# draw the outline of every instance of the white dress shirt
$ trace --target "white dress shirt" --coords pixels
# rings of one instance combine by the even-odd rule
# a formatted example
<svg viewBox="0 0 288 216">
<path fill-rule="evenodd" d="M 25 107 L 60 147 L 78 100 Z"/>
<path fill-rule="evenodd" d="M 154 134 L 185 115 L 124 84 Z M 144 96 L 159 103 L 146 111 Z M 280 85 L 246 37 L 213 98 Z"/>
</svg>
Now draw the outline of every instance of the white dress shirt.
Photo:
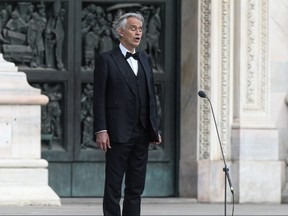
<svg viewBox="0 0 288 216">
<path fill-rule="evenodd" d="M 137 77 L 138 69 L 138 61 L 136 60 L 131 56 L 130 58 L 126 59 L 130 66 L 134 72 L 134 73 Z M 129 52 L 120 42 L 120 45 L 119 46 L 121 51 L 125 58 L 127 52 Z M 135 49 L 134 52 L 131 54 L 134 54 L 135 53 Z"/>
</svg>

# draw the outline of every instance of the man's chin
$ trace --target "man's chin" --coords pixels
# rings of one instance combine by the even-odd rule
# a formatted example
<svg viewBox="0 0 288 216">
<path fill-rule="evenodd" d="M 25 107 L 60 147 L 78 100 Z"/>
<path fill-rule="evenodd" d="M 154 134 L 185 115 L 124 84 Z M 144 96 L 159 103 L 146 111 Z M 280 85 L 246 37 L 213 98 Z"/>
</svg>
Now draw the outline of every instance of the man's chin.
<svg viewBox="0 0 288 216">
<path fill-rule="evenodd" d="M 133 44 L 135 48 L 139 46 L 140 42 L 141 41 L 137 42 L 133 43 Z"/>
</svg>

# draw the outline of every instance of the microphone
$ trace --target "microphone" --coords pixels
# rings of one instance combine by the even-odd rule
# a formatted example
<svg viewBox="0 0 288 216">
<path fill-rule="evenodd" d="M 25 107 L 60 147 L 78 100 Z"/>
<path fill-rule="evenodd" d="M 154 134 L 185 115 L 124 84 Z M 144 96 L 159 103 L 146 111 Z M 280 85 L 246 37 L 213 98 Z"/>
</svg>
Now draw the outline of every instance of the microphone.
<svg viewBox="0 0 288 216">
<path fill-rule="evenodd" d="M 221 142 L 219 133 L 218 128 L 216 122 L 215 116 L 212 104 L 210 100 L 207 96 L 205 92 L 201 90 L 199 92 L 198 90 L 198 95 L 202 98 L 206 98 L 208 101 L 210 105 L 215 126 L 219 142 L 222 155 L 223 160 L 224 162 L 224 166 L 223 171 L 224 171 L 226 176 L 228 179 L 228 181 L 231 193 L 233 194 L 234 192 L 234 188 L 233 190 L 232 184 L 229 173 L 229 168 L 227 166 L 223 150 L 222 144 Z"/>
<path fill-rule="evenodd" d="M 198 95 L 202 98 L 206 98 L 207 96 L 205 92 L 201 90 L 198 92 Z"/>
</svg>

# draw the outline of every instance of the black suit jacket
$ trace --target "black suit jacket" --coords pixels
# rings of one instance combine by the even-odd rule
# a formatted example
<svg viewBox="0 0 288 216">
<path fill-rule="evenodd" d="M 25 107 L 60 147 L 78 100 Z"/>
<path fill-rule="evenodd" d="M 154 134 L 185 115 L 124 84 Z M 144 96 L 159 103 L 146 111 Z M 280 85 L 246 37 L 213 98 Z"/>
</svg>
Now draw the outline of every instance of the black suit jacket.
<svg viewBox="0 0 288 216">
<path fill-rule="evenodd" d="M 99 55 L 95 58 L 94 83 L 94 99 L 93 103 L 94 121 L 94 133 L 103 130 L 107 130 L 111 142 L 126 143 L 131 136 L 133 129 L 136 125 L 140 116 L 137 116 L 136 103 L 136 89 L 133 87 L 131 77 L 129 73 L 133 73 L 133 72 L 123 55 L 119 47 L 118 47 L 110 51 Z M 150 58 L 145 52 L 139 52 L 139 63 L 143 66 L 147 81 L 147 85 L 149 100 L 149 108 L 150 132 L 149 141 L 158 141 L 157 113 L 152 66 Z"/>
</svg>

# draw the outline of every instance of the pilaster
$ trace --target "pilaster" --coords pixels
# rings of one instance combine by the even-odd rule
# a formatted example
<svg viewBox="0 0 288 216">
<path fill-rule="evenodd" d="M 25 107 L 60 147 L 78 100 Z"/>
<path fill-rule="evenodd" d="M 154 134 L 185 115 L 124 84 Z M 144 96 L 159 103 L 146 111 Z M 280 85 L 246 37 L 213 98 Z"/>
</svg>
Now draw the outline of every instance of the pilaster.
<svg viewBox="0 0 288 216">
<path fill-rule="evenodd" d="M 234 1 L 228 0 L 201 0 L 199 9 L 200 13 L 199 26 L 199 36 L 200 40 L 199 47 L 199 77 L 198 81 L 199 89 L 204 90 L 212 102 L 223 150 L 228 166 L 230 165 L 230 145 L 232 114 L 233 65 L 233 13 Z M 224 201 L 225 181 L 223 169 L 224 164 L 220 146 L 209 103 L 205 100 L 198 98 L 198 108 L 199 112 L 198 119 L 198 188 L 198 200 L 205 202 L 219 202 Z M 228 201 L 231 200 L 231 196 L 228 196 Z"/>
<path fill-rule="evenodd" d="M 233 172 L 236 195 L 235 200 L 240 203 L 251 202 L 262 202 L 281 203 L 281 189 L 283 185 L 283 174 L 284 166 L 283 162 L 279 161 L 279 149 L 278 132 L 273 122 L 270 118 L 270 79 L 268 45 L 268 23 L 269 6 L 267 0 L 238 0 L 235 4 L 235 46 L 234 53 L 235 57 L 234 72 L 235 76 L 234 81 L 235 90 L 234 95 L 234 116 L 232 128 L 231 158 L 233 161 Z M 265 172 L 265 177 L 262 176 Z"/>
</svg>

